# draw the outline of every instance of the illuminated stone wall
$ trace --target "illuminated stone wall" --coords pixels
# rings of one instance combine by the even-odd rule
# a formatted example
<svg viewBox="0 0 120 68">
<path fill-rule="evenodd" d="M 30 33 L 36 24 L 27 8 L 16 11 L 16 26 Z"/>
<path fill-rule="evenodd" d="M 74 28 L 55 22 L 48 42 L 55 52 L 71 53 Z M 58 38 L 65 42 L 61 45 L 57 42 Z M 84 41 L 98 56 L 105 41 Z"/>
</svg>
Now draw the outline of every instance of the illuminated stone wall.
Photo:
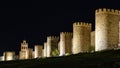
<svg viewBox="0 0 120 68">
<path fill-rule="evenodd" d="M 60 54 L 60 40 L 58 43 L 58 50 Z"/>
<path fill-rule="evenodd" d="M 95 51 L 95 31 L 92 31 L 91 34 L 91 51 Z"/>
<path fill-rule="evenodd" d="M 35 58 L 35 51 L 32 51 L 32 57 Z"/>
<path fill-rule="evenodd" d="M 96 31 L 95 36 L 95 50 L 98 51 L 110 49 L 112 49 L 116 47 L 117 47 L 117 46 L 119 42 L 119 27 L 120 15 L 120 11 L 112 9 L 107 9 L 103 8 L 105 9 L 100 9 L 96 10 L 95 17 L 96 15 L 95 20 L 96 23 L 95 28 L 95 33 Z"/>
<path fill-rule="evenodd" d="M 47 37 L 47 57 L 50 57 L 51 49 L 51 41 L 50 37 Z"/>
<path fill-rule="evenodd" d="M 47 57 L 47 44 L 48 43 L 44 42 L 44 52 L 43 56 L 46 57 Z"/>
<path fill-rule="evenodd" d="M 37 45 L 35 45 L 35 58 L 40 57 L 42 57 L 42 52 L 43 46 Z"/>
<path fill-rule="evenodd" d="M 15 60 L 15 52 L 11 51 L 7 51 L 3 53 L 4 58 L 4 62 L 5 61 Z"/>
<path fill-rule="evenodd" d="M 33 49 L 32 48 L 28 48 L 26 55 L 26 59 L 33 59 L 34 58 L 33 55 Z"/>
<path fill-rule="evenodd" d="M 72 33 L 68 32 L 61 32 L 60 35 L 60 43 L 59 47 L 60 51 L 59 49 L 60 53 L 60 56 L 62 56 L 68 53 L 71 54 L 72 54 L 72 40 L 73 36 Z"/>
<path fill-rule="evenodd" d="M 58 51 L 58 47 L 59 37 L 54 36 L 51 36 L 47 37 L 47 57 L 52 57 L 53 56 L 52 53 L 54 51 L 57 49 Z"/>
<path fill-rule="evenodd" d="M 75 22 L 73 25 L 73 46 L 72 50 L 73 54 L 76 54 L 82 52 L 89 52 L 90 47 L 91 43 L 90 44 L 91 40 L 90 37 L 91 39 L 91 24 L 89 23 L 79 22 Z"/>
<path fill-rule="evenodd" d="M 116 49 L 120 49 L 120 20 L 119 22 L 119 41 L 118 48 Z"/>
<path fill-rule="evenodd" d="M 44 49 L 42 49 L 42 56 L 40 57 L 44 57 Z"/>
<path fill-rule="evenodd" d="M 0 56 L 0 61 L 4 61 L 4 56 Z"/>
</svg>

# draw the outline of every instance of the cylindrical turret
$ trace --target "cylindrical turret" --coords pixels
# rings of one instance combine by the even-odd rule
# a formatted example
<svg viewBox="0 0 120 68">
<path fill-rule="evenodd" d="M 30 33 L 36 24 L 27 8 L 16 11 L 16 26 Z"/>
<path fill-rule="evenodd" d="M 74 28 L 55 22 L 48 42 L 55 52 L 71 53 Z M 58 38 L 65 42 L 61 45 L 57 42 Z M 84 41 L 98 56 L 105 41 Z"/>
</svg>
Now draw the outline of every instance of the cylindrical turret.
<svg viewBox="0 0 120 68">
<path fill-rule="evenodd" d="M 53 52 L 54 52 L 56 48 L 58 51 L 58 47 L 59 37 L 54 36 L 50 36 L 48 37 L 47 38 L 47 57 L 49 57 L 53 56 L 52 53 Z"/>
<path fill-rule="evenodd" d="M 90 40 L 91 34 L 90 36 L 91 32 L 91 24 L 87 23 L 80 22 L 82 23 L 78 22 L 75 22 L 73 25 L 73 46 L 72 50 L 73 54 L 76 54 L 82 52 L 88 52 L 90 48 L 90 43 L 91 41 L 90 42 L 91 38 Z"/>
<path fill-rule="evenodd" d="M 98 51 L 104 50 L 111 49 L 115 48 L 118 44 L 119 42 L 119 27 L 120 15 L 120 11 L 111 9 L 107 9 L 103 8 L 105 9 L 100 9 L 96 10 L 95 17 L 96 15 L 95 19 L 96 17 L 95 22 L 96 22 L 95 29 L 95 50 Z"/>
<path fill-rule="evenodd" d="M 61 32 L 60 35 L 60 56 L 65 55 L 67 53 L 71 54 L 72 52 L 72 40 L 73 36 L 72 33 L 68 32 Z"/>
</svg>

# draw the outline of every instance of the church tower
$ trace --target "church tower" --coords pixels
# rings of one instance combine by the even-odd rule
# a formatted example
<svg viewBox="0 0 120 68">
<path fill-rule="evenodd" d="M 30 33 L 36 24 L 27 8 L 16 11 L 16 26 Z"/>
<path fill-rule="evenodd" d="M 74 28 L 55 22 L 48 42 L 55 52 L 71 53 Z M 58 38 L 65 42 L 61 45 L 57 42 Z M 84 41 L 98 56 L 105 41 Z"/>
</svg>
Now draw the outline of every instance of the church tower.
<svg viewBox="0 0 120 68">
<path fill-rule="evenodd" d="M 28 44 L 25 39 L 24 41 L 23 39 L 23 42 L 21 44 L 21 50 L 19 56 L 20 59 L 27 59 L 27 56 Z"/>
<path fill-rule="evenodd" d="M 28 42 L 27 44 L 26 40 L 23 40 L 22 44 L 21 42 L 21 51 L 26 51 L 28 48 Z"/>
</svg>

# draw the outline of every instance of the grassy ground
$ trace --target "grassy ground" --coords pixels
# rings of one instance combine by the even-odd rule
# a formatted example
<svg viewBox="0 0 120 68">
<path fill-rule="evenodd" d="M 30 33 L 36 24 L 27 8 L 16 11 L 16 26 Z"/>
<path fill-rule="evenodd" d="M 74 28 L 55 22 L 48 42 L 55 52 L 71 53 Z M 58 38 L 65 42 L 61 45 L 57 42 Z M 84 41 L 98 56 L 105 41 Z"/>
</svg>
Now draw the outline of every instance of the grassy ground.
<svg viewBox="0 0 120 68">
<path fill-rule="evenodd" d="M 8 61 L 0 62 L 0 68 L 69 68 L 67 67 L 76 68 L 120 68 L 120 50 L 108 50 L 110 51 L 106 51 L 91 53 L 82 53 L 74 55 L 67 56 L 61 57 L 44 58 L 40 59 L 36 59 L 24 60 Z"/>
</svg>

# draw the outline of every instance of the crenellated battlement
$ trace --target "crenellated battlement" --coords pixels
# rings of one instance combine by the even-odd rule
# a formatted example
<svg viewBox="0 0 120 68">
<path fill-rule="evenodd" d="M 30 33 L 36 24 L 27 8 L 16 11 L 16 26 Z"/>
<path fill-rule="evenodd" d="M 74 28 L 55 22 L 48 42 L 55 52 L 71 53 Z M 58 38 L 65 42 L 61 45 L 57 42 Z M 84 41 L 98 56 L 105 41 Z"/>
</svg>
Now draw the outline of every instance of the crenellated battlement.
<svg viewBox="0 0 120 68">
<path fill-rule="evenodd" d="M 48 36 L 47 39 L 52 40 L 54 39 L 59 40 L 59 37 L 57 36 Z"/>
<path fill-rule="evenodd" d="M 70 32 L 62 32 L 59 34 L 66 35 L 72 36 L 74 34 Z"/>
<path fill-rule="evenodd" d="M 76 22 L 72 24 L 74 25 L 72 26 L 82 26 L 91 27 L 91 23 L 80 22 Z"/>
<path fill-rule="evenodd" d="M 103 8 L 101 9 L 102 8 L 98 9 L 94 12 L 97 14 L 102 13 L 106 13 L 111 14 L 120 15 L 120 10 L 110 9 Z"/>
<path fill-rule="evenodd" d="M 72 48 L 72 53 L 75 54 L 82 52 L 88 52 L 89 50 L 90 42 L 90 38 L 91 28 L 91 26 L 92 28 L 91 23 L 80 22 L 77 22 L 73 23 L 73 35 Z"/>
</svg>

